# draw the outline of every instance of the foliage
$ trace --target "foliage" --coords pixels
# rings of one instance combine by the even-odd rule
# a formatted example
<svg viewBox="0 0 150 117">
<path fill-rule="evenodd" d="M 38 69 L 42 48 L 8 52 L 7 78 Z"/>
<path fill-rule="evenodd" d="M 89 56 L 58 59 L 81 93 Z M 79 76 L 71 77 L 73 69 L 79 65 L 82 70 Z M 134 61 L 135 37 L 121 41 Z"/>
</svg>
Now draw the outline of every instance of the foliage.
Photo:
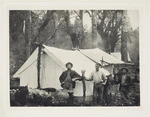
<svg viewBox="0 0 150 117">
<path fill-rule="evenodd" d="M 46 45 L 65 49 L 80 48 L 89 48 L 98 47 L 108 52 L 120 51 L 121 43 L 121 39 L 122 17 L 122 11 L 116 10 L 69 10 L 71 11 L 65 10 L 34 10 L 30 11 L 24 10 L 11 10 L 10 13 L 10 20 L 9 18 L 10 24 L 10 75 L 14 74 L 27 59 L 30 55 L 34 51 L 36 47 L 36 43 L 40 43 L 41 42 Z M 137 47 L 139 43 L 137 42 L 139 41 L 138 30 L 128 30 L 127 35 L 128 50 L 131 57 L 132 61 L 138 64 L 139 56 L 139 51 Z M 86 30 L 87 27 L 84 24 L 85 19 L 82 17 L 87 13 L 91 19 L 91 23 L 92 25 L 91 30 Z M 130 25 L 127 26 L 130 27 Z"/>
<path fill-rule="evenodd" d="M 93 106 L 93 100 L 92 96 L 87 96 L 85 101 L 83 101 L 83 97 L 74 97 L 74 102 L 71 102 L 73 101 L 69 99 L 69 97 L 68 93 L 62 90 L 53 91 L 49 91 L 49 92 L 42 89 L 27 89 L 27 87 L 21 87 L 23 88 L 11 89 L 10 92 L 10 102 L 11 106 Z M 121 99 L 121 95 L 119 90 L 118 89 L 118 85 L 112 84 L 109 85 L 109 88 L 107 88 L 104 96 L 105 102 L 106 103 L 102 105 L 100 104 L 96 106 L 100 106 L 136 106 L 140 106 L 140 98 L 139 83 L 134 83 L 131 87 L 128 93 L 129 97 L 130 97 L 129 102 L 130 100 L 131 104 L 128 104 Z"/>
</svg>

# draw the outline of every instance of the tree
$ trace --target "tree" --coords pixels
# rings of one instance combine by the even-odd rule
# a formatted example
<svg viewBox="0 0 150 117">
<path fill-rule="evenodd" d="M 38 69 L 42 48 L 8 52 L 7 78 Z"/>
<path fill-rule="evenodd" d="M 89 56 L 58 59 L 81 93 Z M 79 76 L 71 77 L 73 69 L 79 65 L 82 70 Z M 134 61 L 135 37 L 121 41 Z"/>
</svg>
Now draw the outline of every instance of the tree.
<svg viewBox="0 0 150 117">
<path fill-rule="evenodd" d="M 31 33 L 32 26 L 31 28 L 32 24 L 31 13 L 31 11 L 26 11 L 26 16 L 24 21 L 25 25 L 24 24 L 25 36 L 25 51 L 26 59 L 30 56 L 31 52 L 31 42 L 32 42 L 31 38 L 32 32 Z"/>
<path fill-rule="evenodd" d="M 126 62 L 128 61 L 127 48 L 127 40 L 128 36 L 127 38 L 128 34 L 128 24 L 127 15 L 127 11 L 122 11 L 122 29 L 121 34 L 122 32 L 121 37 L 121 59 Z"/>
<path fill-rule="evenodd" d="M 83 49 L 84 48 L 83 41 L 85 39 L 84 34 L 83 19 L 83 10 L 80 10 L 79 12 L 79 16 L 81 23 L 81 28 L 80 41 L 80 48 Z"/>
<path fill-rule="evenodd" d="M 55 29 L 57 29 L 59 24 L 58 14 L 55 12 L 53 15 L 54 28 Z M 58 30 L 56 30 L 54 34 L 55 41 L 56 40 L 57 40 L 59 35 Z"/>
<path fill-rule="evenodd" d="M 67 29 L 67 33 L 70 35 L 73 46 L 73 48 L 83 48 L 84 33 L 83 22 L 83 11 L 81 10 L 80 9 L 79 14 L 77 11 L 73 11 L 77 14 L 75 21 L 75 24 L 72 24 L 70 20 L 71 19 L 71 15 L 70 11 L 66 10 L 65 20 L 66 22 Z"/>
<path fill-rule="evenodd" d="M 118 41 L 119 39 L 120 41 L 121 23 L 121 11 L 117 10 L 99 10 L 94 12 L 98 13 L 97 14 L 98 19 L 97 24 L 97 31 L 98 33 L 102 38 L 104 45 L 105 48 L 104 49 L 105 51 L 110 52 L 114 52 L 115 47 Z"/>
<path fill-rule="evenodd" d="M 130 39 L 127 44 L 128 48 L 128 51 L 131 58 L 132 62 L 134 62 L 136 66 L 139 66 L 139 28 L 133 30 L 132 28 L 129 32 L 130 33 L 129 36 L 130 34 Z"/>
<path fill-rule="evenodd" d="M 92 25 L 92 48 L 96 47 L 95 46 L 95 44 L 94 44 L 97 36 L 96 23 L 95 18 L 95 14 L 94 10 L 91 10 L 91 15 L 92 21 L 91 19 Z"/>
<path fill-rule="evenodd" d="M 30 53 L 30 43 L 29 39 L 31 39 L 31 18 L 30 20 L 31 16 L 30 11 L 29 11 L 23 10 L 25 11 L 10 11 L 10 20 L 9 18 L 10 26 L 10 53 L 11 59 L 9 60 L 14 62 L 9 65 L 11 66 L 10 69 L 12 68 L 14 69 L 10 70 L 12 75 L 21 65 L 22 65 L 29 55 Z"/>
<path fill-rule="evenodd" d="M 37 33 L 34 38 L 34 41 L 33 39 L 31 46 L 32 44 L 32 50 L 33 52 L 36 47 L 36 43 L 35 45 L 36 41 L 37 43 L 41 43 L 45 40 L 41 40 L 39 37 L 41 33 L 48 24 L 50 20 L 51 20 L 54 13 L 55 12 L 57 11 L 54 10 L 47 10 L 46 17 L 46 18 L 43 22 L 41 26 L 37 29 Z"/>
<path fill-rule="evenodd" d="M 92 48 L 99 47 L 108 53 L 121 50 L 123 60 L 126 61 L 127 57 L 127 49 L 130 53 L 131 59 L 138 63 L 138 52 L 139 54 L 138 45 L 138 37 L 137 36 L 139 32 L 138 31 L 130 30 L 125 31 L 125 27 L 129 28 L 128 19 L 126 14 L 121 10 L 63 10 L 31 10 L 29 11 L 25 10 L 19 11 L 12 10 L 10 13 L 10 24 L 9 22 L 10 28 L 10 54 L 11 62 L 12 74 L 20 67 L 34 50 L 38 46 L 36 46 L 35 42 L 42 43 L 51 46 L 66 49 L 76 48 L 88 48 L 86 49 Z M 84 20 L 85 13 L 88 13 L 91 19 L 92 26 L 90 30 L 89 28 L 90 25 L 86 27 Z M 131 38 L 131 45 L 129 38 Z M 126 45 L 128 42 L 128 48 Z"/>
</svg>

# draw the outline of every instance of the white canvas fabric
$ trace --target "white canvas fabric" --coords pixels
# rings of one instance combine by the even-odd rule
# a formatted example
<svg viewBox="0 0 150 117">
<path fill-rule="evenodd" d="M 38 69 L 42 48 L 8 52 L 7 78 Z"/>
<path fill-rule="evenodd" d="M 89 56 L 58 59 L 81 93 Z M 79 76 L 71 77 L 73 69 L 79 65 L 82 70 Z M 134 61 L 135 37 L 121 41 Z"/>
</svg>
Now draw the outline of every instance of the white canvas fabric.
<svg viewBox="0 0 150 117">
<path fill-rule="evenodd" d="M 21 67 L 14 75 L 14 77 L 17 77 L 21 74 L 27 69 L 30 69 L 30 66 L 35 63 L 36 63 L 37 59 L 38 52 L 38 48 L 37 48 L 26 61 Z"/>
<path fill-rule="evenodd" d="M 41 88 L 52 88 L 61 89 L 60 83 L 59 80 L 59 76 L 61 75 L 62 71 L 66 70 L 65 69 L 61 67 L 60 66 L 60 65 L 55 62 L 52 58 L 48 56 L 49 55 L 45 53 L 45 54 L 42 55 L 42 59 L 40 60 L 42 60 L 41 69 L 41 77 L 40 82 Z"/>
<path fill-rule="evenodd" d="M 109 54 L 98 48 L 94 48 L 96 49 L 81 49 L 80 52 L 92 60 L 96 62 L 101 63 L 102 59 L 105 63 L 112 64 L 124 64 L 124 62 L 116 58 Z"/>
<path fill-rule="evenodd" d="M 27 60 L 21 67 L 13 76 L 14 77 L 19 77 L 20 79 L 20 86 L 26 86 L 34 88 L 37 88 L 37 61 L 38 49 L 36 49 Z"/>
<path fill-rule="evenodd" d="M 59 76 L 60 76 L 62 72 L 66 70 L 65 64 L 68 62 L 74 63 L 73 64 L 73 70 L 74 70 L 81 75 L 81 70 L 86 70 L 85 76 L 88 78 L 93 70 L 95 69 L 95 63 L 91 60 L 85 56 L 80 52 L 79 51 L 65 50 L 52 47 L 50 47 L 43 45 L 44 47 L 43 52 L 41 55 L 41 69 L 40 84 L 41 88 L 52 88 L 61 89 L 60 83 L 59 80 Z M 33 88 L 37 88 L 37 65 L 38 49 L 36 49 L 26 62 L 23 65 L 14 75 L 14 77 L 20 77 L 20 84 L 21 86 L 25 86 L 28 85 L 28 87 Z M 81 81 L 77 81 L 76 83 L 76 87 L 74 90 L 74 95 L 77 96 L 82 96 L 83 94 L 83 85 Z M 92 95 L 93 93 L 93 82 L 91 81 L 86 81 L 86 95 Z M 104 75 L 109 75 L 110 73 L 106 70 L 104 69 L 100 69 L 106 74 Z"/>
<path fill-rule="evenodd" d="M 64 50 L 52 47 L 49 47 L 44 45 L 45 48 L 44 51 L 58 63 L 59 63 L 60 67 L 65 68 L 66 70 L 65 65 L 68 61 L 69 62 L 73 63 L 73 70 L 74 70 L 81 75 L 81 70 L 86 70 L 86 71 L 85 75 L 88 79 L 91 73 L 95 68 L 95 63 L 78 51 Z M 74 90 L 74 96 L 82 96 L 83 94 L 83 85 L 81 81 L 76 81 L 76 86 Z M 93 95 L 93 82 L 91 81 L 86 81 L 86 96 Z M 106 70 L 104 69 L 100 69 L 107 75 L 111 74 Z M 55 78 L 57 78 L 61 75 L 57 75 L 59 76 Z M 58 74 L 60 74 L 59 72 Z M 49 81 L 48 79 L 47 81 Z M 56 70 L 57 72 L 57 69 Z M 61 72 L 62 74 L 62 71 Z"/>
<path fill-rule="evenodd" d="M 111 54 L 111 55 L 120 60 L 121 60 L 121 53 L 119 52 L 114 52 L 112 53 Z M 127 53 L 128 59 L 128 61 L 131 62 L 131 58 L 130 57 L 129 52 Z"/>
<path fill-rule="evenodd" d="M 57 59 L 55 58 L 59 59 L 60 66 L 61 64 L 64 69 L 66 63 L 69 62 L 73 63 L 74 67 L 73 65 L 73 70 L 74 70 L 80 74 L 81 76 L 81 70 L 86 70 L 85 76 L 88 77 L 89 77 L 91 72 L 95 69 L 95 63 L 86 57 L 78 51 L 65 50 L 52 47 L 49 47 L 44 45 L 45 49 L 43 50 L 46 51 L 48 54 L 49 55 L 52 56 L 53 55 L 55 57 L 54 59 L 56 60 Z M 107 75 L 111 74 L 106 70 L 104 69 L 100 69 Z M 53 54 L 51 55 L 50 54 L 51 54 Z"/>
<path fill-rule="evenodd" d="M 76 88 L 74 90 L 74 96 L 83 96 L 83 85 L 81 81 L 76 81 Z M 86 96 L 94 95 L 93 94 L 93 82 L 91 81 L 85 81 L 86 87 L 85 85 L 86 89 Z"/>
</svg>

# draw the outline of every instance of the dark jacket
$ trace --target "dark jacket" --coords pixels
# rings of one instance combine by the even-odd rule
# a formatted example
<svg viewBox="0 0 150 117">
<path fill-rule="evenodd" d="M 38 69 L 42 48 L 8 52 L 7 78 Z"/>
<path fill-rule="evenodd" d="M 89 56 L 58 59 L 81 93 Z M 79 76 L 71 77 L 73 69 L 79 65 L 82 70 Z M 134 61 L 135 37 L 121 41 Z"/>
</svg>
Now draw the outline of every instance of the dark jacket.
<svg viewBox="0 0 150 117">
<path fill-rule="evenodd" d="M 64 82 L 67 76 L 67 74 L 68 70 L 65 71 L 61 74 L 59 78 L 60 82 L 60 83 Z M 81 77 L 78 73 L 73 70 L 70 70 L 70 75 L 71 79 L 79 77 Z M 71 82 L 73 83 L 73 88 L 75 88 L 75 82 Z"/>
<path fill-rule="evenodd" d="M 127 75 L 126 74 L 125 85 L 126 83 L 125 87 L 128 88 L 131 86 L 132 82 L 131 77 Z M 122 83 L 122 76 L 124 75 L 121 74 L 117 77 L 119 77 L 118 80 L 117 82 L 116 80 L 116 84 L 120 84 L 120 86 L 119 90 L 120 90 L 122 86 L 121 81 Z"/>
</svg>

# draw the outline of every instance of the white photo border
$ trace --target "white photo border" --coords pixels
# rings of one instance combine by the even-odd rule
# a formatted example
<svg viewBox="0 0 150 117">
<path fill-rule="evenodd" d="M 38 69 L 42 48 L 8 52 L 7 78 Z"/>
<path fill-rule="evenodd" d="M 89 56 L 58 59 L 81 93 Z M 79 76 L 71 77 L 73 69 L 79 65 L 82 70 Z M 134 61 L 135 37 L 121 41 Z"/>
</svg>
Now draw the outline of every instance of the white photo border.
<svg viewBox="0 0 150 117">
<path fill-rule="evenodd" d="M 141 116 L 148 117 L 149 113 L 148 109 L 149 105 L 148 104 L 149 102 L 148 97 L 150 97 L 148 94 L 149 90 L 148 91 L 149 81 L 147 74 L 146 76 L 146 71 L 148 74 L 147 67 L 147 55 L 148 49 L 146 49 L 146 41 L 148 42 L 146 39 L 148 35 L 147 30 L 148 30 L 146 22 L 148 21 L 147 16 L 148 8 L 147 3 L 146 1 L 138 0 L 138 2 L 132 2 L 128 0 L 120 0 L 124 2 L 120 2 L 117 0 L 118 2 L 110 2 L 110 0 L 105 2 L 103 1 L 95 2 L 90 1 L 84 2 L 71 2 L 67 1 L 61 2 L 20 2 L 4 2 L 0 3 L 0 16 L 2 15 L 1 21 L 0 23 L 2 26 L 0 30 L 0 36 L 1 34 L 0 41 L 1 44 L 0 49 L 1 54 L 0 61 L 1 65 L 0 69 L 1 73 L 0 76 L 2 79 L 0 85 L 0 94 L 3 96 L 0 96 L 0 108 L 0 112 L 2 115 L 2 117 L 15 117 L 19 116 L 26 117 L 34 116 L 38 117 L 45 116 L 64 116 L 69 117 L 84 116 L 88 117 L 93 116 L 104 116 L 104 117 L 108 116 L 115 117 L 119 116 L 124 117 L 128 117 L 132 116 L 141 117 Z M 51 9 L 62 10 L 71 9 L 69 10 L 76 9 L 92 9 L 96 10 L 100 9 L 111 10 L 115 9 L 118 10 L 138 10 L 139 12 L 139 20 L 140 53 L 140 76 L 141 80 L 140 85 L 140 96 L 141 102 L 139 107 L 10 107 L 9 92 L 9 57 L 9 10 L 49 10 Z"/>
</svg>

